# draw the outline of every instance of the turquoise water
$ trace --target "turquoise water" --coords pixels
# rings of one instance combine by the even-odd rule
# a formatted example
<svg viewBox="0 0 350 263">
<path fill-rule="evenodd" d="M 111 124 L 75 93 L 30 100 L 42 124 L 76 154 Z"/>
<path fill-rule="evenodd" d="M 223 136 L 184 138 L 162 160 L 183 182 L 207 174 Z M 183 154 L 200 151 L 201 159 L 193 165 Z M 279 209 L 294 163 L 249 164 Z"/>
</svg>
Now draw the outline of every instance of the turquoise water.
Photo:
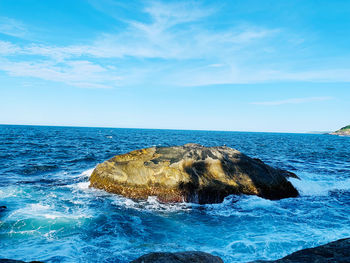
<svg viewBox="0 0 350 263">
<path fill-rule="evenodd" d="M 0 213 L 0 258 L 12 258 L 24 260 L 41 260 L 47 262 L 128 262 L 143 254 L 153 251 L 168 251 L 201 250 L 220 256 L 227 262 L 245 262 L 258 259 L 276 259 L 299 249 L 318 245 L 341 238 L 350 236 L 350 138 L 325 135 L 194 131 L 123 129 L 16 126 L 0 125 L 0 204 L 8 207 Z M 152 197 L 145 201 L 137 202 L 88 187 L 89 176 L 96 164 L 116 155 L 136 149 L 157 145 L 180 145 L 191 142 L 198 143 L 208 146 L 225 145 L 238 149 L 252 157 L 256 157 L 273 166 L 293 171 L 303 180 L 291 180 L 301 193 L 301 197 L 272 201 L 252 196 L 229 196 L 222 204 L 206 205 L 184 204 L 162 204 Z"/>
</svg>

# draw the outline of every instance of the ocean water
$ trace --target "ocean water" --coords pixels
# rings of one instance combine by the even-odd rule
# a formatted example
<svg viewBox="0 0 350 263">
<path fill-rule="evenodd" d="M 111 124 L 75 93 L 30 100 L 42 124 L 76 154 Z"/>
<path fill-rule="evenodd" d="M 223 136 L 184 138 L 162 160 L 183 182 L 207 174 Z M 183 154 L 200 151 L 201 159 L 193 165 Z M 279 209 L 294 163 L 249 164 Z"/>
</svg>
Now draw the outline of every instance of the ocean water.
<svg viewBox="0 0 350 263">
<path fill-rule="evenodd" d="M 0 205 L 8 207 L 0 213 L 0 258 L 11 258 L 23 260 L 41 260 L 47 262 L 128 262 L 146 253 L 154 251 L 171 251 L 200 250 L 220 256 L 225 262 L 246 262 L 259 259 L 276 259 L 300 249 L 315 246 L 341 238 L 350 237 L 350 138 L 327 135 L 263 133 L 196 131 L 58 127 L 16 126 L 0 125 Z M 205 205 L 185 204 L 161 204 L 151 197 L 146 201 L 138 202 L 88 187 L 89 176 L 96 165 L 113 156 L 136 149 L 157 145 L 161 146 L 179 145 L 191 142 L 211 146 L 226 145 L 237 149 L 252 157 L 256 157 L 273 166 L 292 171 L 302 179 L 291 181 L 299 189 L 301 197 L 272 201 L 253 196 L 229 196 L 220 204 Z"/>
</svg>

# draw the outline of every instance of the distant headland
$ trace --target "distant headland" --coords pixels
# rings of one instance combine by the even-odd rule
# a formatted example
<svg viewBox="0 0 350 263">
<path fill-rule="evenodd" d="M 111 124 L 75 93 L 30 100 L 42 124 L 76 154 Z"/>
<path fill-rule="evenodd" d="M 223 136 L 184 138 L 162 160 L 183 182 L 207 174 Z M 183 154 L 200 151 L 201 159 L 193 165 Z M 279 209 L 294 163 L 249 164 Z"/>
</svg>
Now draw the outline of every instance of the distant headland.
<svg viewBox="0 0 350 263">
<path fill-rule="evenodd" d="M 346 136 L 350 136 L 350 125 L 346 125 L 348 126 L 343 127 L 340 129 L 334 132 L 328 133 L 332 135 Z"/>
</svg>

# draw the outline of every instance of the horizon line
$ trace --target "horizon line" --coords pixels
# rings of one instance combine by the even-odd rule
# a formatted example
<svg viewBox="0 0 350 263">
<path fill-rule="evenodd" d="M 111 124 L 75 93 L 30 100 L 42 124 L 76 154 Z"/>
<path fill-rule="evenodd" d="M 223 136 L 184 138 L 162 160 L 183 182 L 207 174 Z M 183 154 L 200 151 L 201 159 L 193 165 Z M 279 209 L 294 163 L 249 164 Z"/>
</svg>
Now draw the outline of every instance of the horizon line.
<svg viewBox="0 0 350 263">
<path fill-rule="evenodd" d="M 254 131 L 232 130 L 222 130 L 200 129 L 190 129 L 168 128 L 155 128 L 133 127 L 125 127 L 103 126 L 90 126 L 68 125 L 57 125 L 35 124 L 18 124 L 4 123 L 0 123 L 0 126 L 29 126 L 50 127 L 56 127 L 77 128 L 93 128 L 114 129 L 129 129 L 150 130 L 164 130 L 185 131 L 199 131 L 220 132 L 229 132 L 262 133 L 274 133 L 295 134 L 324 134 L 329 133 L 334 131 L 317 131 L 297 132 L 293 132 L 271 131 Z"/>
</svg>

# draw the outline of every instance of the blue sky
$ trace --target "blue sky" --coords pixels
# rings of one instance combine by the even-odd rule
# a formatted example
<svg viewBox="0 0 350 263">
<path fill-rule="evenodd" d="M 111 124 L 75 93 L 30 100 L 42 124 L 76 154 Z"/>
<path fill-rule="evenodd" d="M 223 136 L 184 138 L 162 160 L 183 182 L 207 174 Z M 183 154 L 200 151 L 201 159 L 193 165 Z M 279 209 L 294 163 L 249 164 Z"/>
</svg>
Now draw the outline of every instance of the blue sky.
<svg viewBox="0 0 350 263">
<path fill-rule="evenodd" d="M 333 130 L 350 123 L 350 1 L 345 0 L 273 1 L 266 0 L 206 1 L 132 1 L 92 0 L 87 1 L 0 0 L 0 123 L 19 124 L 156 128 L 294 132 L 321 131 Z"/>
</svg>

